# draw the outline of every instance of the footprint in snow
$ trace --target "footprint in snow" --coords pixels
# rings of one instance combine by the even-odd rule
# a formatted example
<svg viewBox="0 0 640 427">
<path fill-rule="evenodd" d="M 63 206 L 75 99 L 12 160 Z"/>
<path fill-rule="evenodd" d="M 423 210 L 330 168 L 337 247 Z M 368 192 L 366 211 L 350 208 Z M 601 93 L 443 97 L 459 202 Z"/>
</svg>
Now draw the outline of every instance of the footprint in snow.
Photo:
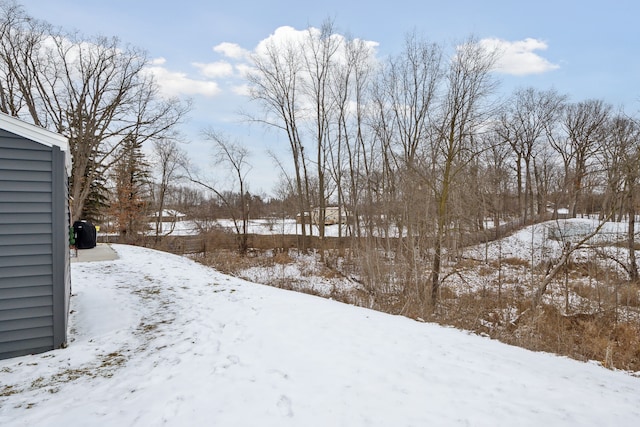
<svg viewBox="0 0 640 427">
<path fill-rule="evenodd" d="M 290 398 L 284 395 L 281 395 L 279 400 L 278 401 L 277 406 L 281 412 L 283 416 L 292 417 L 293 417 L 292 402 Z"/>
</svg>

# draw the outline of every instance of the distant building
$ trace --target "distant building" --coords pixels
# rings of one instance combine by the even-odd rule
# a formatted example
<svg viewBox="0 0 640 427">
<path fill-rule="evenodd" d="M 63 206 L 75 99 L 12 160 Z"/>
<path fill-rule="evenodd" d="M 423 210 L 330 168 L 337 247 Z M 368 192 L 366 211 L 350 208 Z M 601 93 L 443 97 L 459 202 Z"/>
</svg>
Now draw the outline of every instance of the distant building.
<svg viewBox="0 0 640 427">
<path fill-rule="evenodd" d="M 347 223 L 348 219 L 348 213 L 344 208 L 340 209 L 339 207 L 335 206 L 325 207 L 324 224 L 326 225 L 343 224 Z M 311 215 L 312 222 L 318 226 L 320 222 L 321 212 L 320 208 L 313 208 Z"/>
<path fill-rule="evenodd" d="M 164 209 L 162 212 L 162 218 L 163 222 L 178 222 L 182 221 L 186 218 L 186 214 L 180 212 L 176 210 L 168 209 Z M 153 221 L 156 221 L 160 215 L 160 210 L 152 214 L 150 219 Z"/>
<path fill-rule="evenodd" d="M 556 208 L 555 204 L 554 204 L 550 202 L 546 204 L 546 211 L 554 216 L 553 217 L 553 218 L 558 219 L 566 219 L 570 217 L 570 213 L 568 208 L 564 207 L 558 208 Z"/>
<path fill-rule="evenodd" d="M 311 216 L 310 212 L 304 212 L 304 219 L 305 224 L 310 224 L 311 222 Z M 302 217 L 300 213 L 299 212 L 296 216 L 296 223 L 298 224 L 302 224 Z"/>
</svg>

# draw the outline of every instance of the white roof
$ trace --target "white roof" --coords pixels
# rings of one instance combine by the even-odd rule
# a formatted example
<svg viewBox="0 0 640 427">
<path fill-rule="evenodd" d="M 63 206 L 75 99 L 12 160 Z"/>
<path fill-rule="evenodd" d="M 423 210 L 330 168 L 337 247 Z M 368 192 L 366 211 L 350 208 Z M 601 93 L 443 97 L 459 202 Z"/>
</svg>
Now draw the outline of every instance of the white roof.
<svg viewBox="0 0 640 427">
<path fill-rule="evenodd" d="M 72 167 L 70 150 L 68 140 L 66 137 L 43 128 L 23 121 L 19 119 L 0 112 L 0 128 L 17 135 L 49 147 L 56 146 L 65 153 L 65 163 L 67 174 L 70 177 Z"/>
</svg>

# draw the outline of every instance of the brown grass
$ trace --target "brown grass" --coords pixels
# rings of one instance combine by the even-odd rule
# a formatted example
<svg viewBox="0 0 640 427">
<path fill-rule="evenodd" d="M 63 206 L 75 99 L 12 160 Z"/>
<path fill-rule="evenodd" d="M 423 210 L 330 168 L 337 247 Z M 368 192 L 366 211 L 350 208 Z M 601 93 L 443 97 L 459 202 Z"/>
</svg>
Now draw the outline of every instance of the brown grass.
<svg viewBox="0 0 640 427">
<path fill-rule="evenodd" d="M 639 287 L 637 283 L 627 283 L 619 286 L 617 290 L 618 296 L 617 295 L 618 303 L 624 306 L 633 307 L 637 308 L 640 307 L 640 291 Z"/>
<path fill-rule="evenodd" d="M 536 339 L 531 339 L 527 342 L 515 343 L 536 350 L 543 350 L 565 355 L 580 360 L 595 360 L 607 367 L 636 371 L 640 370 L 640 329 L 637 324 L 626 322 L 616 322 L 613 313 L 607 312 L 602 313 L 565 315 L 554 307 L 545 306 L 539 316 L 530 325 L 536 332 Z"/>
<path fill-rule="evenodd" d="M 504 258 L 500 260 L 495 260 L 491 262 L 491 265 L 497 268 L 501 265 L 500 264 L 509 266 L 520 267 L 527 267 L 527 269 L 530 265 L 530 262 L 526 260 L 520 258 L 512 257 L 507 257 L 509 258 Z"/>
</svg>

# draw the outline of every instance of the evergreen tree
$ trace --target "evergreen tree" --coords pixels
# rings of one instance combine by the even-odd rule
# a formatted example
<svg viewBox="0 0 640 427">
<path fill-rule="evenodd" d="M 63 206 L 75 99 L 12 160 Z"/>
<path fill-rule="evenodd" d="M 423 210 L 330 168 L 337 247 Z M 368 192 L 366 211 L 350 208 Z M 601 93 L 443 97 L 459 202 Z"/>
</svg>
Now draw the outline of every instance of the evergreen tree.
<svg viewBox="0 0 640 427">
<path fill-rule="evenodd" d="M 135 243 L 147 227 L 150 167 L 146 161 L 142 149 L 142 143 L 130 137 L 123 145 L 119 153 L 119 159 L 114 166 L 112 177 L 114 184 L 114 191 L 111 209 L 120 237 L 120 241 L 128 243 Z"/>
<path fill-rule="evenodd" d="M 107 187 L 107 176 L 103 173 L 97 173 L 94 179 L 90 185 L 90 191 L 82 210 L 81 218 L 89 221 L 95 224 L 100 224 L 105 221 L 105 217 L 110 207 L 109 199 L 110 193 Z"/>
</svg>

